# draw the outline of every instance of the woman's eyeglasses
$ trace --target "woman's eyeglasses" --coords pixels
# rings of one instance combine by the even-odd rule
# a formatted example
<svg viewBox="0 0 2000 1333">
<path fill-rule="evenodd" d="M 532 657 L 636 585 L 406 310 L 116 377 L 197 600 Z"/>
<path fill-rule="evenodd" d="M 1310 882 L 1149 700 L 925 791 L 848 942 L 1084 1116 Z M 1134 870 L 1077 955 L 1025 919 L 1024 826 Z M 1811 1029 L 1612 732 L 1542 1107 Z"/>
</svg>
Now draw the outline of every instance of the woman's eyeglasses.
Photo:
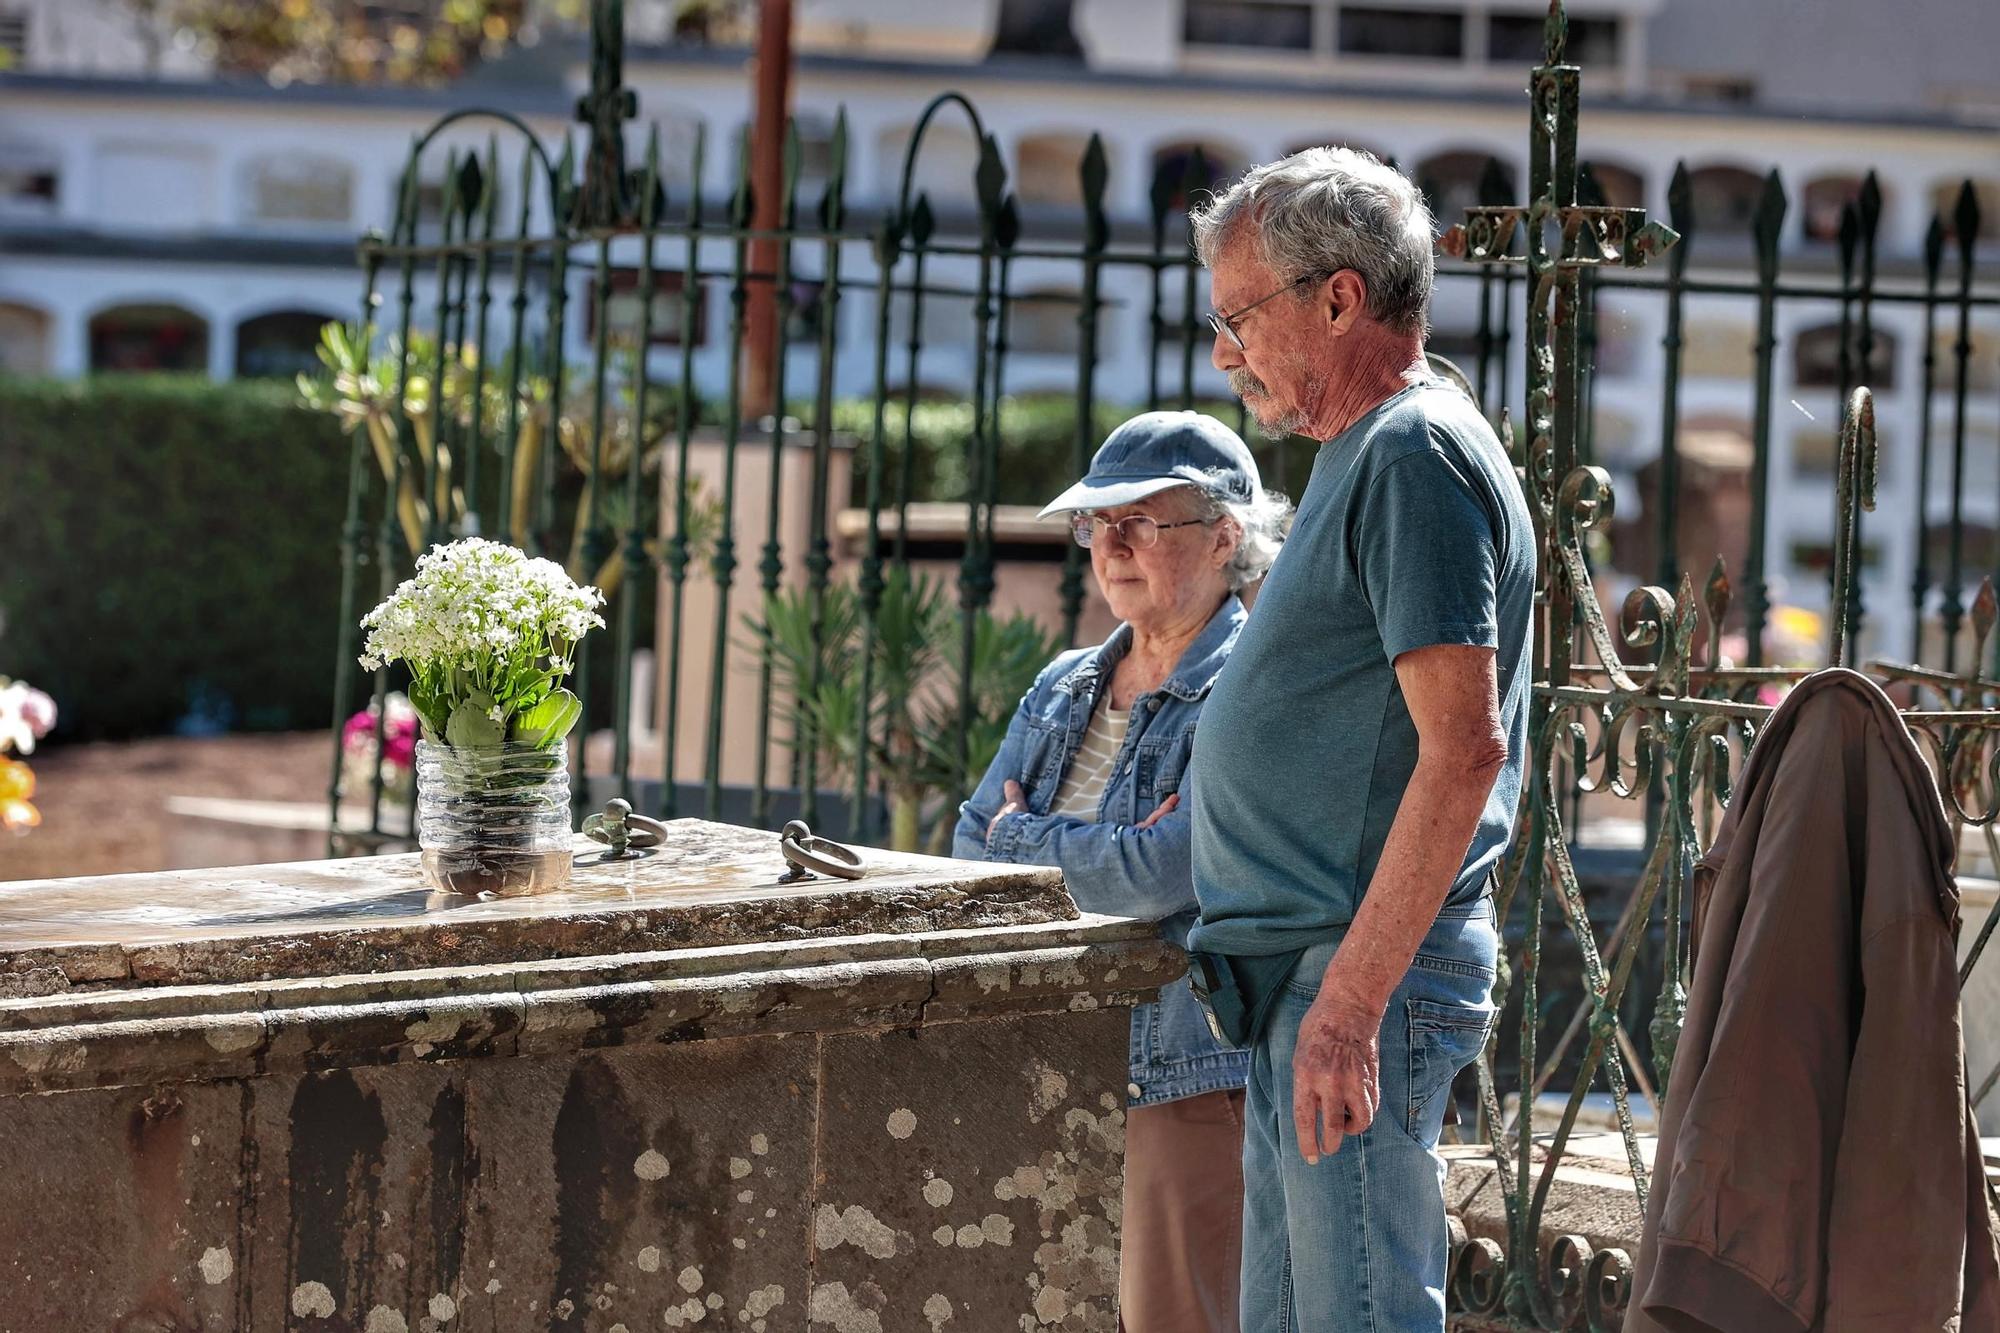
<svg viewBox="0 0 2000 1333">
<path fill-rule="evenodd" d="M 1134 551 L 1149 549 L 1157 543 L 1161 531 L 1193 525 L 1206 525 L 1214 522 L 1214 518 L 1201 518 L 1163 524 L 1144 514 L 1132 515 L 1114 521 L 1093 513 L 1079 512 L 1071 518 L 1071 531 L 1077 545 L 1088 550 L 1106 531 L 1115 531 L 1120 542 Z"/>
</svg>

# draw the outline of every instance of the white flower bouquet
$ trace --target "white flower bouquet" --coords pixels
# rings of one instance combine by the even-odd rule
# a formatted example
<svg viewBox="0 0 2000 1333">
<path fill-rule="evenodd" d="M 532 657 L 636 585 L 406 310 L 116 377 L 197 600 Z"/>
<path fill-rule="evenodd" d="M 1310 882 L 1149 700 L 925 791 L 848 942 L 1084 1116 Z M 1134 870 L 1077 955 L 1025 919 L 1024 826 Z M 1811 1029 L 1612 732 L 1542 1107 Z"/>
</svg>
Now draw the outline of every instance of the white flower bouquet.
<svg viewBox="0 0 2000 1333">
<path fill-rule="evenodd" d="M 565 738 L 581 716 L 580 700 L 561 684 L 574 667 L 574 650 L 586 632 L 605 623 L 597 611 L 605 599 L 597 589 L 579 585 L 554 561 L 529 557 L 515 547 L 485 539 L 469 538 L 434 547 L 417 561 L 417 572 L 360 622 L 367 633 L 361 664 L 370 670 L 401 660 L 412 674 L 408 696 L 430 741 L 464 749 L 493 748 L 510 742 L 546 749 Z"/>
<path fill-rule="evenodd" d="M 435 887 L 461 895 L 508 896 L 549 891 L 569 882 L 571 853 L 566 737 L 581 717 L 581 703 L 564 685 L 583 635 L 601 624 L 602 593 L 574 582 L 560 566 L 499 542 L 470 538 L 434 548 L 418 559 L 416 574 L 362 620 L 367 636 L 361 663 L 370 670 L 401 661 L 412 675 L 407 695 L 425 738 L 415 745 L 416 828 L 426 875 Z"/>
</svg>

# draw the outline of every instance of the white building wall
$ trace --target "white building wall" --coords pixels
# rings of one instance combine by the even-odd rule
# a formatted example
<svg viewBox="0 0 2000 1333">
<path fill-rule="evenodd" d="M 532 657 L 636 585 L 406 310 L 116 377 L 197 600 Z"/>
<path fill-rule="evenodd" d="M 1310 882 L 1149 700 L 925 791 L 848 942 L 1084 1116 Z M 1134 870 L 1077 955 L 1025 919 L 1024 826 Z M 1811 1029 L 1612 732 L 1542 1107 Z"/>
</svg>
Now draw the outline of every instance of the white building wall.
<svg viewBox="0 0 2000 1333">
<path fill-rule="evenodd" d="M 48 216 L 0 218 L 0 226 L 53 225 L 127 241 L 208 243 L 196 260 L 43 256 L 0 250 L 0 300 L 48 313 L 52 368 L 68 376 L 86 370 L 89 317 L 110 305 L 159 300 L 193 309 L 209 322 L 211 370 L 229 374 L 239 322 L 272 309 L 312 309 L 352 319 L 360 291 L 355 268 L 231 262 L 231 245 L 280 237 L 348 241 L 364 226 L 388 226 L 408 145 L 438 117 L 436 108 L 328 104 L 322 100 L 43 90 L 0 79 L 0 146 L 46 151 L 61 166 L 57 198 Z M 1043 135 L 1102 136 L 1110 166 L 1109 209 L 1122 223 L 1120 250 L 1147 213 L 1152 154 L 1168 145 L 1197 139 L 1246 164 L 1307 142 L 1353 142 L 1393 156 L 1408 170 L 1438 151 L 1495 154 L 1525 180 L 1526 103 L 1344 93 L 1058 75 L 1037 80 L 980 69 L 855 68 L 805 61 L 794 79 L 797 110 L 829 121 L 844 106 L 849 122 L 851 205 L 881 205 L 900 172 L 896 140 L 940 86 L 962 86 L 1012 168 L 1026 139 Z M 1641 171 L 1647 208 L 1663 216 L 1673 163 L 1778 167 L 1794 200 L 1783 244 L 1787 274 L 1831 275 L 1831 247 L 1806 242 L 1797 222 L 1801 191 L 1811 177 L 1877 168 L 1886 195 L 1879 256 L 1886 276 L 1910 283 L 1937 185 L 1969 176 L 2000 180 L 2000 138 L 1977 130 L 1668 113 L 1615 106 L 1586 78 L 1581 155 Z M 1884 390 L 1882 502 L 1865 527 L 1882 560 L 1866 579 L 1877 646 L 1901 652 L 1908 640 L 1907 590 L 1914 567 L 1915 429 L 1923 353 L 1919 310 L 1883 304 L 1874 318 L 1898 336 L 1896 388 Z M 1831 479 L 1798 472 L 1799 441 L 1831 428 L 1833 391 L 1794 385 L 1789 351 L 1799 330 L 1837 318 L 1838 308 L 1788 302 L 1783 311 L 1773 425 L 1770 562 L 1775 594 L 1809 606 L 1824 602 L 1817 577 L 1790 569 L 1793 545 L 1831 538 Z M 749 107 L 748 81 L 736 65 L 636 61 L 630 71 L 642 114 L 629 133 L 636 165 L 650 125 L 661 124 L 674 207 L 683 202 L 694 125 L 706 126 L 705 195 L 726 200 Z M 1653 295 L 1632 298 L 1602 332 L 1629 341 L 1628 364 L 1598 377 L 1596 405 L 1632 423 L 1630 452 L 1605 461 L 1626 476 L 1658 451 L 1663 307 Z M 323 225 L 263 225 L 248 214 L 252 164 L 274 156 L 342 165 L 353 173 L 350 217 Z M 1113 264 L 1105 270 L 1096 393 L 1105 402 L 1137 402 L 1145 396 L 1150 284 L 1142 268 Z M 1173 54 L 1172 22 L 1143 22 L 1136 0 L 1080 0 L 1076 28 L 1100 68 L 1156 69 Z M 1968 406 L 1969 520 L 2000 522 L 2000 393 L 1976 392 Z M 873 393 L 876 314 L 873 292 L 843 292 L 835 388 L 844 396 Z M 1681 415 L 1751 421 L 1750 349 L 1742 340 L 1739 375 L 1687 377 Z M 917 376 L 922 383 L 965 388 L 974 372 L 969 319 L 928 342 Z M 703 392 L 718 393 L 728 377 L 728 302 L 713 284 L 694 365 Z M 519 139 L 490 120 L 449 129 L 425 157 L 435 171 L 448 148 L 478 148 L 499 128 L 506 218 L 512 221 Z M 1006 367 L 1008 391 L 1074 391 L 1074 359 L 1017 351 Z M 1737 340 L 1756 318 L 1749 296 L 1690 297 L 1688 328 Z M 1077 286 L 1075 261 L 1020 260 L 1012 273 L 1013 292 Z M 1442 332 L 1465 335 L 1476 320 L 1470 284 L 1444 284 L 1436 318 Z M 586 269 L 573 270 L 567 349 L 585 360 Z M 790 389 L 806 393 L 817 377 L 813 348 L 788 351 Z M 1933 404 L 1933 451 L 1948 459 L 1954 417 L 1947 393 Z M 1695 236 L 1696 271 L 1726 252 L 1739 279 L 1747 250 Z M 1170 403 L 1180 396 L 1180 348 L 1162 350 L 1160 388 Z M 1219 399 L 1226 390 L 1196 343 L 1194 392 Z M 932 280 L 971 285 L 971 261 L 931 260 Z M 571 122 L 544 114 L 531 124 L 554 154 Z M 1517 405 L 1522 375 L 1518 319 L 1504 381 Z M 865 244 L 845 247 L 848 278 L 873 274 Z M 908 376 L 899 324 L 887 381 L 900 386 Z M 802 274 L 818 274 L 823 247 L 805 243 L 794 256 Z M 655 375 L 678 374 L 679 348 L 652 349 Z M 1932 512 L 1943 517 L 1949 467 L 1934 468 Z M 702 267 L 727 271 L 730 246 L 706 243 Z M 954 201 L 951 181 L 938 182 L 940 206 L 971 200 L 969 170 Z M 658 261 L 664 270 L 684 263 L 683 243 L 662 243 Z M 1165 311 L 1179 319 L 1184 296 L 1178 278 L 1168 284 Z M 1975 328 L 2000 338 L 2000 312 L 1981 310 Z M 414 310 L 427 323 L 434 292 L 422 285 Z M 966 124 L 955 108 L 938 119 L 941 134 Z M 382 274 L 383 297 L 393 312 L 396 272 Z M 635 248 L 621 245 L 619 263 L 637 263 Z"/>
<path fill-rule="evenodd" d="M 1077 0 L 1072 25 L 1093 69 L 1165 73 L 1176 67 L 1181 56 L 1178 35 L 1181 25 L 1183 0 Z"/>
</svg>

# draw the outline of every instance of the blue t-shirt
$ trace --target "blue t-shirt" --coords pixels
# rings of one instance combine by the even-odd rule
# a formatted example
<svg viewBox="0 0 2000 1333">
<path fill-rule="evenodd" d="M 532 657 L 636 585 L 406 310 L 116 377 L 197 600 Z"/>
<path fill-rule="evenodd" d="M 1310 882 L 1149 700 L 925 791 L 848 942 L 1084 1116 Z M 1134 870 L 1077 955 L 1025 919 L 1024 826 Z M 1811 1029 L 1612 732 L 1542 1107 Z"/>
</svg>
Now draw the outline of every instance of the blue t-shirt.
<svg viewBox="0 0 2000 1333">
<path fill-rule="evenodd" d="M 1511 463 L 1476 407 L 1453 387 L 1431 381 L 1399 391 L 1318 451 L 1292 530 L 1200 719 L 1192 785 L 1192 870 L 1201 914 L 1188 946 L 1231 955 L 1271 955 L 1309 946 L 1352 920 L 1369 884 L 1416 762 L 1418 738 L 1392 665 L 1400 653 L 1437 644 L 1495 647 L 1502 722 L 1509 739 L 1509 757 L 1494 786 L 1448 903 L 1475 900 L 1509 840 L 1522 778 L 1531 676 L 1529 645 L 1537 564 L 1531 519 Z"/>
</svg>

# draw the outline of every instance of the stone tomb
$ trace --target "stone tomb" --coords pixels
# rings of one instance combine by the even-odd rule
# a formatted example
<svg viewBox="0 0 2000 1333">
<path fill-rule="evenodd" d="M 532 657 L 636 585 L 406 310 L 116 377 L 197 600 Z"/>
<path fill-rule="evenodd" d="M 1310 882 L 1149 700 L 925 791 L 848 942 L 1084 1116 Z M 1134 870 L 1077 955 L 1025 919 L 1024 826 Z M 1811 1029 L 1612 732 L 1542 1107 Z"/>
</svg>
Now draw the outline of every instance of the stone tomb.
<svg viewBox="0 0 2000 1333">
<path fill-rule="evenodd" d="M 613 863 L 582 841 L 574 885 L 555 896 L 482 902 L 427 894 L 414 856 L 0 885 L 0 1333 L 322 1330 L 715 1330 L 961 1333 L 1022 1329 L 1114 1330 L 1128 1008 L 1183 966 L 1146 924 L 1077 914 L 1056 872 L 866 851 L 864 880 L 784 885 L 776 836 L 684 819 L 655 853 Z"/>
</svg>

